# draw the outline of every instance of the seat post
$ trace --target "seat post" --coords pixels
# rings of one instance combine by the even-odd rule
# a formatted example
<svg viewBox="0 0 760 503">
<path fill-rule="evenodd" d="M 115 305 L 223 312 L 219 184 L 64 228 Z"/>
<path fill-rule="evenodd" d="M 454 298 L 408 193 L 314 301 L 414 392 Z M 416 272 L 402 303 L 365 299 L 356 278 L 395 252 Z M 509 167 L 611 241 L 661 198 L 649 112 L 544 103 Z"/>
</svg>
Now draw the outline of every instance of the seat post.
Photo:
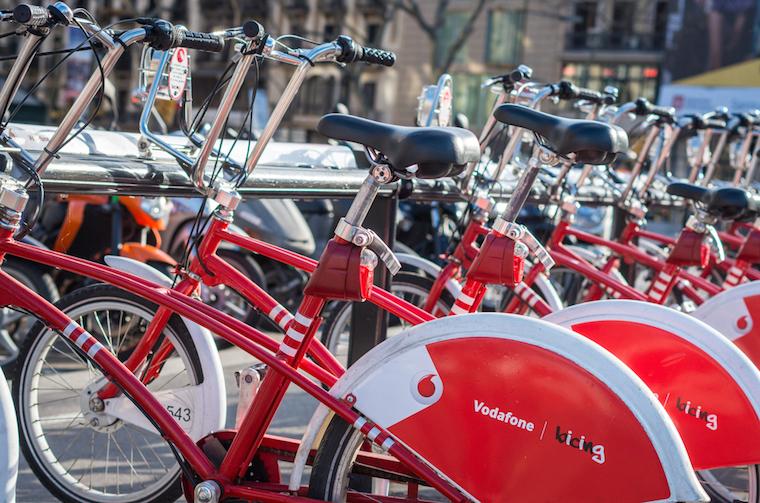
<svg viewBox="0 0 760 503">
<path fill-rule="evenodd" d="M 376 197 L 381 185 L 388 183 L 394 180 L 394 176 L 392 171 L 389 166 L 378 161 L 376 157 L 367 150 L 367 156 L 372 166 L 368 175 L 363 182 L 348 211 L 344 219 L 349 225 L 357 227 L 361 227 Z"/>
</svg>

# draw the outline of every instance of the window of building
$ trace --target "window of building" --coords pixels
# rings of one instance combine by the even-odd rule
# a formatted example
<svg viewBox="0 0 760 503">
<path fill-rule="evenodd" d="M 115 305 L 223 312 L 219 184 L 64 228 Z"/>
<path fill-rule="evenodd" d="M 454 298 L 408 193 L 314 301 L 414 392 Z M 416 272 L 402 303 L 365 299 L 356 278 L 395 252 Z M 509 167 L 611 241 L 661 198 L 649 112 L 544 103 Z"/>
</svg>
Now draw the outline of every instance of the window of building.
<svg viewBox="0 0 760 503">
<path fill-rule="evenodd" d="M 633 42 L 635 11 L 635 3 L 630 0 L 616 0 L 613 5 L 613 13 L 611 26 L 610 39 L 612 48 L 624 48 Z"/>
<path fill-rule="evenodd" d="M 511 11 L 500 9 L 492 9 L 488 15 L 486 53 L 486 62 L 492 64 L 517 64 L 521 57 L 524 23 L 523 11 Z"/>
<path fill-rule="evenodd" d="M 581 1 L 576 3 L 574 7 L 573 22 L 570 38 L 570 47 L 577 48 L 587 47 L 589 35 L 596 25 L 597 11 L 597 2 L 593 1 Z"/>
<path fill-rule="evenodd" d="M 667 0 L 660 0 L 655 4 L 654 28 L 653 39 L 654 47 L 660 49 L 664 47 L 667 30 L 669 6 Z"/>
<path fill-rule="evenodd" d="M 366 44 L 372 47 L 382 47 L 381 34 L 382 36 L 381 24 L 378 22 L 368 22 L 367 27 Z"/>
<path fill-rule="evenodd" d="M 439 27 L 438 42 L 436 49 L 435 58 L 436 66 L 441 66 L 443 65 L 451 47 L 465 25 L 471 13 L 464 11 L 451 11 L 446 13 L 443 26 Z M 467 60 L 468 48 L 467 42 L 465 42 L 458 52 L 454 60 L 455 63 L 463 63 Z"/>
<path fill-rule="evenodd" d="M 620 91 L 620 102 L 626 102 L 641 97 L 654 101 L 656 97 L 659 77 L 659 69 L 656 65 L 636 64 L 601 63 L 586 63 L 566 62 L 563 67 L 563 76 L 579 86 L 597 90 L 601 90 L 607 86 L 616 86 Z"/>
<path fill-rule="evenodd" d="M 458 74 L 453 74 L 453 109 L 454 113 L 462 113 L 466 115 L 470 121 L 470 126 L 474 128 L 482 127 L 484 125 L 493 105 L 496 95 L 490 92 L 486 92 L 481 87 L 482 83 L 487 79 L 488 75 Z"/>
</svg>

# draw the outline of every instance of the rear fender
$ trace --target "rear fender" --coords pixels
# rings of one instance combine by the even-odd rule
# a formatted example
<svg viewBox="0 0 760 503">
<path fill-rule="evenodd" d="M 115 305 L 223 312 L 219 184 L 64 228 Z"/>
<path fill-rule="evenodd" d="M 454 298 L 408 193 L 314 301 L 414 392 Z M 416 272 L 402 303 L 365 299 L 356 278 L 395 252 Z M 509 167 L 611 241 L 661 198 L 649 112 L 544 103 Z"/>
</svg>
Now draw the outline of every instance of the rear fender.
<svg viewBox="0 0 760 503">
<path fill-rule="evenodd" d="M 726 290 L 712 297 L 691 313 L 692 316 L 708 324 L 737 345 L 752 361 L 760 369 L 760 281 L 752 281 Z"/>
<path fill-rule="evenodd" d="M 209 406 L 202 410 L 202 426 L 199 430 L 202 436 L 213 431 L 217 431 L 225 427 L 227 408 L 223 369 L 219 354 L 210 331 L 187 319 L 181 318 L 189 332 L 196 349 L 203 373 L 203 382 L 199 385 L 205 401 Z M 149 265 L 124 257 L 109 255 L 104 260 L 109 267 L 133 274 L 168 288 L 172 288 L 172 279 Z"/>
<path fill-rule="evenodd" d="M 760 372 L 736 346 L 709 326 L 690 316 L 668 308 L 650 303 L 626 300 L 607 300 L 586 303 L 551 314 L 543 319 L 571 329 L 600 344 L 632 369 L 654 392 L 675 424 L 688 450 L 692 464 L 697 470 L 760 463 Z"/>
<path fill-rule="evenodd" d="M 487 501 L 632 501 L 708 501 L 690 466 L 685 448 L 671 420 L 643 382 L 611 354 L 584 337 L 545 321 L 498 313 L 477 313 L 439 319 L 419 325 L 378 345 L 348 369 L 329 392 L 342 399 L 352 395 L 356 409 L 375 424 L 382 427 L 474 500 Z M 297 459 L 302 462 L 327 415 L 323 406 L 312 419 Z M 299 486 L 302 469 L 294 470 L 290 487 Z"/>
</svg>

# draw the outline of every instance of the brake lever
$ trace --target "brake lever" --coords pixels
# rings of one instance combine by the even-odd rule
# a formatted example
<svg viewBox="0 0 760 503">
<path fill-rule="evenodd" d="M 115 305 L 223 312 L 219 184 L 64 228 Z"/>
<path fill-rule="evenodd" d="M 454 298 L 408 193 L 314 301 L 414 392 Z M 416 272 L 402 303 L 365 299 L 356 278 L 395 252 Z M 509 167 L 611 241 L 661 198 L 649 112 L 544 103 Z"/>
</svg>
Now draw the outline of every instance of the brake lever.
<svg viewBox="0 0 760 503">
<path fill-rule="evenodd" d="M 716 229 L 713 225 L 707 224 L 706 229 L 707 233 L 712 241 L 717 254 L 719 263 L 726 260 L 726 256 L 725 249 Z"/>
<path fill-rule="evenodd" d="M 401 270 L 401 264 L 399 260 L 387 244 L 373 231 L 369 229 L 366 229 L 371 238 L 367 246 L 367 248 L 377 255 L 380 260 L 385 264 L 391 274 L 395 276 Z"/>
</svg>

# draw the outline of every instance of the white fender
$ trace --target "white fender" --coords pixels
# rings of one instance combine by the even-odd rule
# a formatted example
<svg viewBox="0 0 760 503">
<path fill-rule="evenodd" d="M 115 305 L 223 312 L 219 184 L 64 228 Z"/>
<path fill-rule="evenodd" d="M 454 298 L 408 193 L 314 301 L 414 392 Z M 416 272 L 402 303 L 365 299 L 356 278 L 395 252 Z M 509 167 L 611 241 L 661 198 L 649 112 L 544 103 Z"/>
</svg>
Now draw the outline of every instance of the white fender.
<svg viewBox="0 0 760 503">
<path fill-rule="evenodd" d="M 698 470 L 760 463 L 760 371 L 741 350 L 713 328 L 693 317 L 666 307 L 646 302 L 627 300 L 606 300 L 581 304 L 549 315 L 544 319 L 572 329 L 600 344 L 630 366 L 658 397 L 678 428 L 688 449 L 693 466 Z"/>
<path fill-rule="evenodd" d="M 722 292 L 710 298 L 690 314 L 709 325 L 740 347 L 756 365 L 760 367 L 760 281 L 753 281 L 736 286 Z"/>
<path fill-rule="evenodd" d="M 535 280 L 535 287 L 539 292 L 550 307 L 552 311 L 557 311 L 564 308 L 564 303 L 559 294 L 553 285 L 549 277 L 545 274 L 539 274 Z M 530 270 L 531 264 L 527 262 L 525 263 L 526 273 Z"/>
<path fill-rule="evenodd" d="M 0 369 L 0 496 L 3 502 L 10 503 L 16 503 L 16 481 L 18 473 L 19 453 L 19 439 L 14 407 L 7 381 Z"/>
<path fill-rule="evenodd" d="M 588 339 L 556 325 L 537 319 L 499 313 L 476 313 L 438 319 L 413 327 L 375 347 L 347 370 L 329 392 L 336 397 L 343 397 L 350 392 L 355 396 L 356 406 L 367 418 L 381 426 L 386 426 L 402 417 L 414 417 L 432 403 L 415 397 L 413 390 L 405 392 L 411 381 L 407 378 L 430 370 L 424 356 L 430 346 L 439 343 L 470 344 L 473 339 L 480 338 L 485 342 L 502 339 L 522 343 L 529 347 L 546 350 L 550 353 L 570 361 L 604 383 L 624 405 L 642 428 L 660 462 L 670 493 L 666 501 L 707 501 L 707 497 L 696 479 L 683 444 L 672 422 L 663 408 L 641 379 L 610 353 Z M 289 484 L 290 489 L 299 488 L 306 456 L 330 411 L 321 405 L 312 418 L 301 443 Z M 436 390 L 433 399 L 445 398 L 446 394 Z M 478 347 L 476 341 L 471 347 Z"/>
<path fill-rule="evenodd" d="M 572 306 L 546 316 L 544 320 L 566 327 L 588 321 L 603 319 L 611 319 L 629 321 L 646 324 L 669 331 L 696 346 L 718 362 L 742 389 L 756 412 L 760 419 L 760 373 L 747 356 L 712 327 L 694 317 L 660 305 L 641 301 L 629 300 L 603 300 Z"/>
<path fill-rule="evenodd" d="M 210 331 L 187 319 L 181 318 L 188 330 L 196 349 L 203 373 L 203 382 L 196 386 L 195 392 L 203 393 L 200 403 L 207 404 L 196 412 L 202 413 L 202 421 L 193 430 L 193 437 L 197 436 L 196 440 L 213 431 L 217 431 L 225 427 L 227 408 L 223 369 L 216 346 Z M 133 274 L 168 288 L 172 287 L 172 280 L 161 272 L 148 265 L 130 258 L 110 255 L 105 257 L 106 264 L 113 268 Z M 123 416 L 131 420 L 137 426 L 152 430 L 152 425 L 144 421 L 144 416 L 135 410 L 131 403 L 121 403 L 115 398 L 110 406 L 119 417 Z M 181 403 L 186 402 L 188 398 L 176 393 L 169 393 L 165 399 Z"/>
<path fill-rule="evenodd" d="M 420 256 L 403 253 L 397 253 L 396 256 L 402 264 L 402 269 L 407 268 L 411 268 L 420 270 L 433 279 L 437 278 L 441 271 L 441 267 L 433 262 Z M 461 285 L 453 279 L 449 279 L 444 286 L 455 300 L 461 292 Z"/>
<path fill-rule="evenodd" d="M 440 274 L 442 268 L 433 262 L 420 256 L 402 253 L 396 254 L 403 267 L 406 266 L 417 269 L 434 279 Z M 542 274 L 537 277 L 534 284 L 553 311 L 563 309 L 564 305 L 558 293 L 547 277 Z M 462 288 L 461 284 L 453 279 L 449 279 L 446 283 L 445 288 L 451 294 L 454 299 L 458 298 Z M 530 270 L 530 263 L 526 263 L 526 272 Z"/>
</svg>

